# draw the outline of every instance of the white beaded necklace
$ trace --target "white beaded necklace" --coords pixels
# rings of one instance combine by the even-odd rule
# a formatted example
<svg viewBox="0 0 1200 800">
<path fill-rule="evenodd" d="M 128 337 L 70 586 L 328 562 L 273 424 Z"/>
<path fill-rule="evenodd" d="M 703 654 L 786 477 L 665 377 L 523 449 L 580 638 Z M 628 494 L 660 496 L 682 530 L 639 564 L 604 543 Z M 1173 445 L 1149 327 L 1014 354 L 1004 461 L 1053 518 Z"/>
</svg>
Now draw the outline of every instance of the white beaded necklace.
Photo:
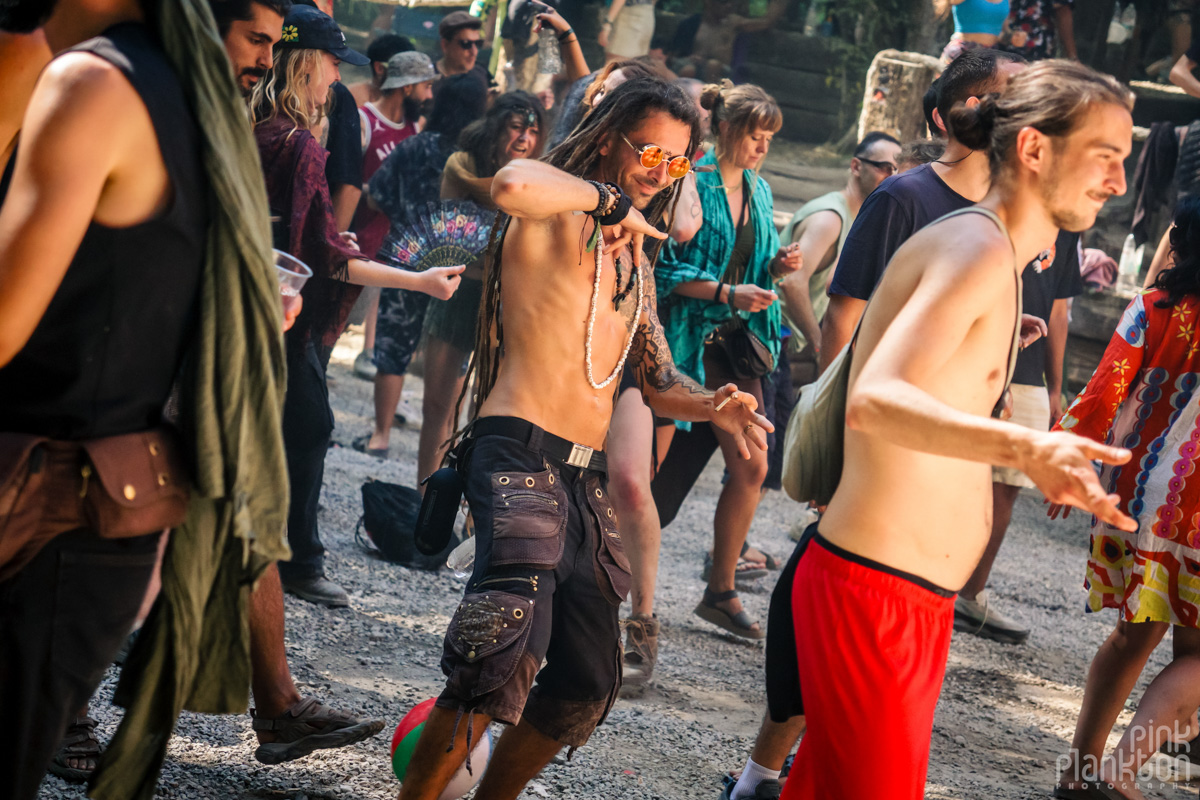
<svg viewBox="0 0 1200 800">
<path fill-rule="evenodd" d="M 603 257 L 604 237 L 597 222 L 595 253 L 595 278 L 585 341 L 585 363 L 588 382 L 593 389 L 603 389 L 622 373 L 637 327 L 643 300 L 643 287 L 640 274 L 640 269 L 635 262 L 633 266 L 637 287 L 637 301 L 633 326 L 630 331 L 624 350 L 613 372 L 601 383 L 596 383 L 593 376 L 592 355 L 593 330 L 600 291 Z"/>
</svg>

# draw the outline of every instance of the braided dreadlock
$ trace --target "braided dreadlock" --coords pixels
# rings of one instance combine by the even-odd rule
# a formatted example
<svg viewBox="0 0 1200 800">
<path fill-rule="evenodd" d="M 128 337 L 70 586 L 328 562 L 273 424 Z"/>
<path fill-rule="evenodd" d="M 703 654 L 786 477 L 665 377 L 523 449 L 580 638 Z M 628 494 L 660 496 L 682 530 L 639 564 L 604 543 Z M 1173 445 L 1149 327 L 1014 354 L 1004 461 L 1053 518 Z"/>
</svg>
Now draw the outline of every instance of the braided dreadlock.
<svg viewBox="0 0 1200 800">
<path fill-rule="evenodd" d="M 700 144 L 699 114 L 693 101 L 678 87 L 657 79 L 638 78 L 624 82 L 609 93 L 562 143 L 541 160 L 569 174 L 580 177 L 594 175 L 601 163 L 601 146 L 610 139 L 633 130 L 652 113 L 662 112 L 690 127 L 687 155 L 693 154 Z M 503 343 L 503 329 L 500 311 L 502 242 L 509 222 L 499 213 L 492 230 L 484 266 L 484 284 L 475 345 L 463 390 L 456 405 L 455 420 L 458 418 L 473 378 L 477 383 L 473 417 L 492 390 L 498 373 Z M 656 195 L 642 213 L 648 223 L 662 229 L 669 229 L 681 190 L 681 181 L 675 181 L 668 189 Z M 652 269 L 662 244 L 660 239 L 647 240 L 648 255 Z M 459 440 L 464 430 L 455 431 L 450 441 Z"/>
</svg>

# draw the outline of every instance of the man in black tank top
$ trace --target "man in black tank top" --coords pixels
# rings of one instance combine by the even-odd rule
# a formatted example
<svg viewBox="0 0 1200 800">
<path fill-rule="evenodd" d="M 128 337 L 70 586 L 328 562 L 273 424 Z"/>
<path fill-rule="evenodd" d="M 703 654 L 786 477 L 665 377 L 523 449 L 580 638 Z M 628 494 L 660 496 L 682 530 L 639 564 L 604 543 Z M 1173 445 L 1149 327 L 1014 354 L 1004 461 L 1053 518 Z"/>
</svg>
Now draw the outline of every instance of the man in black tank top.
<svg viewBox="0 0 1200 800">
<path fill-rule="evenodd" d="M 137 0 L 81 3 L 64 0 L 44 29 L 52 50 L 61 54 L 41 75 L 26 113 L 19 149 L 0 184 L 0 425 L 3 435 L 33 435 L 64 443 L 147 431 L 160 425 L 162 410 L 195 327 L 195 308 L 205 248 L 207 186 L 200 158 L 198 129 L 174 72 L 143 23 Z M 73 712 L 88 699 L 131 627 L 153 570 L 161 531 L 124 538 L 104 538 L 85 524 L 0 564 L 0 716 L 0 796 L 14 800 L 33 798 Z M 63 480 L 45 481 L 36 499 L 45 506 L 39 524 L 52 525 L 58 499 L 79 496 L 81 475 L 62 470 Z M 0 536 L 20 500 L 0 495 Z M 54 3 L 19 3 L 5 8 L 6 16 L 36 5 L 48 14 Z M 28 467 L 30 475 L 53 466 L 53 450 Z M 0 449 L 0 488 L 7 467 Z M 41 21 L 33 14 L 20 22 L 24 27 Z"/>
</svg>

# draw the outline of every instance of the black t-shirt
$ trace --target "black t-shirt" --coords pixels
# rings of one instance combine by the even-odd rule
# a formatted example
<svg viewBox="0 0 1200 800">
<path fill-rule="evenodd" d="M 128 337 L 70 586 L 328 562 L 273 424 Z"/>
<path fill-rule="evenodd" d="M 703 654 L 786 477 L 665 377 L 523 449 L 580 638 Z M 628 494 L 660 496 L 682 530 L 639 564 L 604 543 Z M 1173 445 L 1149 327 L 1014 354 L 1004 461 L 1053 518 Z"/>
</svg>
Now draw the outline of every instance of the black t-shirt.
<svg viewBox="0 0 1200 800">
<path fill-rule="evenodd" d="M 1023 313 L 1035 316 L 1048 322 L 1055 300 L 1078 296 L 1083 289 L 1078 256 L 1079 234 L 1061 231 L 1056 240 L 1053 252 L 1027 266 L 1022 277 L 1023 288 L 1022 297 Z M 1045 387 L 1045 372 L 1047 341 L 1045 337 L 1041 337 L 1019 353 L 1015 367 L 1012 382 L 1016 384 Z"/>
<path fill-rule="evenodd" d="M 339 81 L 330 86 L 335 98 L 329 112 L 329 130 L 326 149 L 330 151 L 325 170 L 327 180 L 331 193 L 344 184 L 360 188 L 363 186 L 361 130 L 360 118 L 352 93 Z"/>
<path fill-rule="evenodd" d="M 863 300 L 869 299 L 891 258 L 904 242 L 917 231 L 948 213 L 970 206 L 972 202 L 950 189 L 928 163 L 885 180 L 864 202 L 848 234 L 831 283 L 829 294 L 847 296 Z"/>
<path fill-rule="evenodd" d="M 1200 26 L 1193 25 L 1192 42 L 1186 52 L 1186 57 L 1194 63 L 1200 64 Z"/>
</svg>

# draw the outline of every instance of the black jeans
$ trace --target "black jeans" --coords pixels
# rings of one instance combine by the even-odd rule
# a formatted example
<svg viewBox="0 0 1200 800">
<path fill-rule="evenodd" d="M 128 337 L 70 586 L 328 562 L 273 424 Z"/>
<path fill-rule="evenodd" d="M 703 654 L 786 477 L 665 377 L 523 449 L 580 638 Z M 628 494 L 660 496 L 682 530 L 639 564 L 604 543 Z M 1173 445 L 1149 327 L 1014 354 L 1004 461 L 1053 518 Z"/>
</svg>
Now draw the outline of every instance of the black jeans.
<svg viewBox="0 0 1200 800">
<path fill-rule="evenodd" d="M 291 496 L 288 517 L 288 538 L 292 553 L 291 561 L 278 563 L 283 580 L 308 578 L 324 574 L 324 548 L 320 539 L 317 520 L 317 510 L 323 478 L 324 463 L 334 425 L 334 419 L 326 388 L 325 369 L 330 351 L 326 348 L 319 349 L 310 342 L 298 345 L 288 339 L 288 377 L 287 392 L 283 413 L 283 431 Z"/>
<path fill-rule="evenodd" d="M 124 539 L 102 539 L 87 529 L 61 534 L 45 546 L 28 565 L 0 585 L 0 721 L 0 798 L 7 800 L 33 800 L 47 769 L 75 713 L 88 701 L 133 625 L 155 564 L 160 533 Z"/>
</svg>

